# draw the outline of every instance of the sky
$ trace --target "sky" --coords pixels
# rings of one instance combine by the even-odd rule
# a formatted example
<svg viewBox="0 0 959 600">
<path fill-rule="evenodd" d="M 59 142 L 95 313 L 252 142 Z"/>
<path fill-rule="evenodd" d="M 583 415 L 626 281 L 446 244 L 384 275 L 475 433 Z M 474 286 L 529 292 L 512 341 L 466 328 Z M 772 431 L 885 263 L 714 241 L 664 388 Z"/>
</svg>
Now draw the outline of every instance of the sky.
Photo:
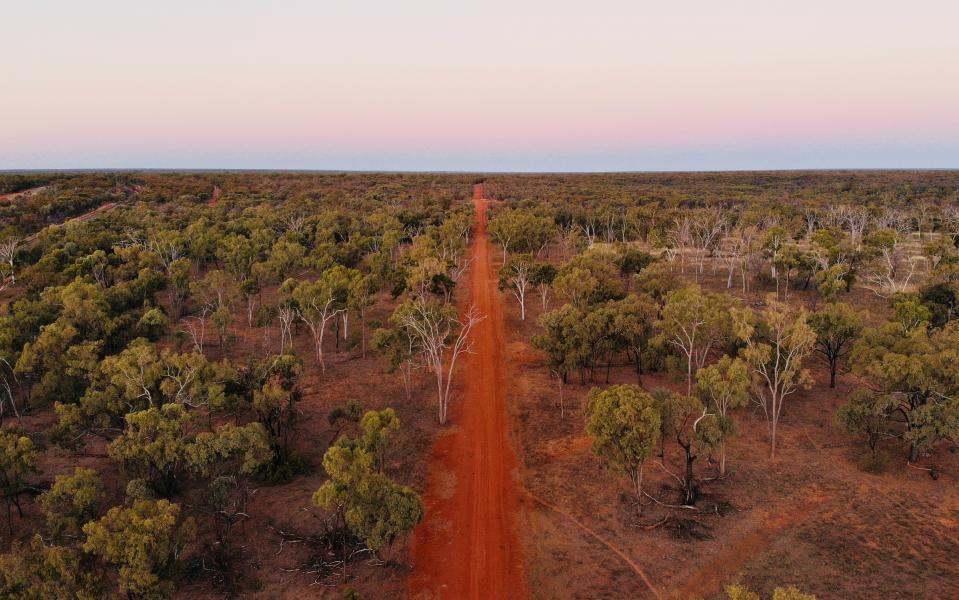
<svg viewBox="0 0 959 600">
<path fill-rule="evenodd" d="M 0 25 L 0 169 L 67 168 L 224 168 L 467 171 L 614 171 L 838 168 L 959 168 L 959 3 L 955 0 L 802 0 L 547 1 L 385 0 L 246 1 L 12 0 L 4 3 Z"/>
</svg>

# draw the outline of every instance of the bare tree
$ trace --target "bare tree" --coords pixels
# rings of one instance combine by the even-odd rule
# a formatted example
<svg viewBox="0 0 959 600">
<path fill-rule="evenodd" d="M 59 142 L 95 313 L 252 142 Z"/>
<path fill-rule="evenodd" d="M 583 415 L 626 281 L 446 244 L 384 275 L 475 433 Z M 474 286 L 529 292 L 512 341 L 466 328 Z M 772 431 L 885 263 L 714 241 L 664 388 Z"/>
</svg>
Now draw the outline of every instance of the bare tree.
<svg viewBox="0 0 959 600">
<path fill-rule="evenodd" d="M 196 351 L 202 355 L 203 352 L 206 328 L 206 322 L 210 307 L 202 306 L 197 315 L 184 319 L 185 325 L 194 345 Z"/>
<path fill-rule="evenodd" d="M 923 240 L 924 231 L 923 227 L 929 220 L 934 208 L 927 200 L 923 199 L 916 204 L 916 213 L 917 211 L 916 221 L 919 239 Z"/>
<path fill-rule="evenodd" d="M 891 246 L 879 249 L 877 258 L 872 262 L 872 267 L 866 276 L 872 290 L 878 295 L 884 297 L 909 290 L 910 282 L 916 271 L 919 264 L 923 262 L 924 256 L 911 256 L 903 259 L 896 243 Z"/>
<path fill-rule="evenodd" d="M 420 297 L 411 299 L 399 307 L 393 317 L 394 322 L 406 329 L 425 365 L 434 373 L 437 385 L 438 411 L 439 422 L 444 425 L 447 421 L 449 401 L 456 363 L 463 353 L 471 353 L 473 344 L 470 331 L 486 317 L 480 315 L 475 306 L 471 306 L 462 317 L 457 316 L 454 308 L 425 298 Z"/>
<path fill-rule="evenodd" d="M 580 227 L 587 240 L 587 244 L 588 248 L 592 248 L 595 243 L 597 235 L 597 226 L 595 222 L 595 216 L 590 213 Z"/>
<path fill-rule="evenodd" d="M 727 271 L 727 289 L 732 288 L 736 268 L 742 264 L 743 243 L 743 239 L 738 230 L 734 232 L 724 242 L 725 247 L 721 254 L 721 259 L 725 266 Z"/>
<path fill-rule="evenodd" d="M 288 303 L 284 303 L 278 307 L 277 316 L 280 323 L 280 353 L 283 353 L 288 346 L 292 348 L 292 324 L 297 316 L 297 312 L 294 306 Z"/>
<path fill-rule="evenodd" d="M 842 219 L 842 223 L 849 231 L 852 238 L 857 244 L 857 250 L 861 249 L 861 244 L 864 233 L 870 221 L 870 217 L 867 211 L 863 208 L 857 208 L 855 209 L 845 209 Z"/>
<path fill-rule="evenodd" d="M 533 259 L 531 255 L 518 255 L 510 258 L 506 264 L 501 268 L 500 277 L 500 284 L 501 288 L 508 288 L 517 300 L 519 304 L 521 313 L 521 320 L 525 320 L 525 302 L 528 288 L 531 282 L 531 273 L 534 267 Z"/>
<path fill-rule="evenodd" d="M 803 215 L 806 226 L 806 230 L 805 237 L 807 241 L 811 238 L 819 223 L 819 213 L 815 208 L 807 207 L 803 211 Z"/>
<path fill-rule="evenodd" d="M 698 252 L 697 278 L 702 274 L 706 257 L 714 252 L 722 238 L 722 234 L 725 229 L 726 221 L 719 208 L 712 210 L 706 210 L 697 215 L 692 224 L 692 237 Z"/>
<path fill-rule="evenodd" d="M 685 257 L 688 247 L 692 244 L 691 219 L 687 216 L 673 218 L 673 222 L 667 232 L 667 239 L 673 251 L 678 254 L 680 259 L 681 273 L 685 273 Z"/>
<path fill-rule="evenodd" d="M 8 280 L 10 285 L 16 285 L 15 260 L 16 254 L 20 240 L 18 237 L 12 237 L 0 242 L 0 261 L 4 266 L 4 272 L 0 272 L 2 276 L 2 281 L 0 281 L 0 290 L 5 289 L 8 285 Z"/>
</svg>

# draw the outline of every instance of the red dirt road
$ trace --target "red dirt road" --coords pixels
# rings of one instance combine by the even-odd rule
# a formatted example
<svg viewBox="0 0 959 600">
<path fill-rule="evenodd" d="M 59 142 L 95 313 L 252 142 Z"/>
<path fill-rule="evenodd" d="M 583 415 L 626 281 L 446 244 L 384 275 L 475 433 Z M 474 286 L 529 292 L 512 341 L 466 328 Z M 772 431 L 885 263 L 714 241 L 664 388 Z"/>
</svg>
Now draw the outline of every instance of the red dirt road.
<svg viewBox="0 0 959 600">
<path fill-rule="evenodd" d="M 426 518 L 413 534 L 412 551 L 415 571 L 410 582 L 410 596 L 419 599 L 521 599 L 526 597 L 521 552 L 515 526 L 521 495 L 513 476 L 516 460 L 510 444 L 503 380 L 503 316 L 492 265 L 486 227 L 486 206 L 482 186 L 474 186 L 475 223 L 471 250 L 470 301 L 487 317 L 474 328 L 474 354 L 467 355 L 460 374 L 465 397 L 451 408 L 452 427 L 437 440 L 432 452 L 431 480 L 425 495 Z"/>
</svg>

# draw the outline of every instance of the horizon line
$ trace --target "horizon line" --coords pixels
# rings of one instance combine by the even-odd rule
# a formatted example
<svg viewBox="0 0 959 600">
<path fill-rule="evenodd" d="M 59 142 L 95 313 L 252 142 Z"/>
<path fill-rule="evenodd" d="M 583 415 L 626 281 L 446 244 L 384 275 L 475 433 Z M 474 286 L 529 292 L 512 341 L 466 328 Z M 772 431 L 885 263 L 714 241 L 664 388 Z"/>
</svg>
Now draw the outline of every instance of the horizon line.
<svg viewBox="0 0 959 600">
<path fill-rule="evenodd" d="M 55 174 L 60 173 L 127 173 L 142 172 L 165 173 L 306 173 L 329 174 L 416 174 L 471 175 L 596 175 L 619 174 L 699 174 L 722 173 L 821 173 L 838 172 L 842 173 L 863 172 L 946 172 L 959 171 L 959 166 L 951 167 L 812 167 L 757 168 L 669 169 L 604 170 L 495 170 L 444 169 L 436 170 L 406 169 L 351 169 L 243 167 L 121 167 L 44 168 L 0 168 L 0 175 L 9 175 L 39 173 Z"/>
</svg>

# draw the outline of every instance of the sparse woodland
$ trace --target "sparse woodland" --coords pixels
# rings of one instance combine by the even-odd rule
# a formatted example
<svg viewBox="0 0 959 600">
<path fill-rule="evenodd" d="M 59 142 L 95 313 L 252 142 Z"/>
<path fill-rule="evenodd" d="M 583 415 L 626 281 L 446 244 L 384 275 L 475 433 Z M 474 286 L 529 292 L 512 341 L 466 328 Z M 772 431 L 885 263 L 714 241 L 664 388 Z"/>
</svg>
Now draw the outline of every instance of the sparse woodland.
<svg viewBox="0 0 959 600">
<path fill-rule="evenodd" d="M 959 205 L 956 173 L 794 173 L 548 175 L 490 176 L 485 181 L 486 194 L 497 199 L 489 228 L 502 253 L 501 287 L 533 352 L 516 375 L 518 434 L 525 464 L 524 483 L 547 505 L 568 507 L 575 518 L 611 535 L 602 540 L 640 557 L 682 551 L 691 565 L 660 583 L 679 597 L 722 594 L 722 582 L 734 583 L 744 561 L 762 561 L 763 550 L 736 550 L 726 559 L 708 557 L 710 543 L 735 542 L 732 527 L 751 527 L 758 538 L 770 524 L 720 516 L 750 507 L 791 512 L 815 505 L 801 479 L 814 489 L 837 486 L 836 504 L 854 512 L 856 488 L 885 504 L 888 492 L 871 490 L 873 480 L 899 498 L 927 488 L 942 501 L 940 516 L 953 515 L 959 416 L 955 353 Z M 625 577 L 614 557 L 600 566 L 534 582 L 558 593 L 625 595 L 651 593 L 641 583 L 627 593 L 613 585 L 579 586 L 578 581 Z M 836 590 L 823 587 L 796 567 L 767 565 L 747 574 L 765 595 L 787 582 L 828 596 Z M 596 536 L 560 534 L 565 515 L 555 511 L 552 520 L 531 536 L 563 538 L 529 551 L 544 561 Z M 874 597 L 868 586 L 876 579 L 864 568 L 839 576 L 843 597 Z M 936 583 L 941 594 L 959 579 L 953 569 Z M 953 531 L 931 556 L 943 557 L 956 543 Z M 801 517 L 807 531 L 819 525 L 815 517 Z M 872 569 L 886 566 L 880 553 L 875 553 Z M 844 552 L 830 549 L 824 555 L 845 559 Z M 877 518 L 865 528 L 882 526 Z"/>
<path fill-rule="evenodd" d="M 655 583 L 685 596 L 807 598 L 794 587 L 829 598 L 826 585 L 784 561 L 787 551 L 762 545 L 767 562 L 741 564 L 753 594 L 712 563 L 713 541 L 750 539 L 744 515 L 771 522 L 782 512 L 820 505 L 825 514 L 884 512 L 866 499 L 904 489 L 899 512 L 937 519 L 942 552 L 958 547 L 955 449 L 959 438 L 959 172 L 903 172 L 551 175 L 426 175 L 209 172 L 0 175 L 0 271 L 0 480 L 4 496 L 0 598 L 195 597 L 271 597 L 291 584 L 341 598 L 349 585 L 372 598 L 401 596 L 410 569 L 405 540 L 422 518 L 429 449 L 455 412 L 462 356 L 472 350 L 471 331 L 484 316 L 462 302 L 472 223 L 471 186 L 481 180 L 492 203 L 488 225 L 509 325 L 511 415 L 525 490 L 604 535 L 604 542 L 656 561 Z M 642 590 L 615 557 L 595 556 L 596 571 L 558 574 L 541 565 L 578 547 L 560 539 L 578 527 L 554 515 L 536 525 L 545 542 L 529 551 L 530 577 L 543 595 L 641 597 Z M 819 547 L 804 520 L 796 525 L 810 556 L 846 556 L 847 548 Z M 959 579 L 954 563 L 926 591 L 943 598 Z M 876 590 L 835 573 L 845 597 L 870 597 Z M 892 569 L 904 558 L 875 550 L 869 567 Z M 910 562 L 895 590 L 922 571 Z"/>
</svg>

